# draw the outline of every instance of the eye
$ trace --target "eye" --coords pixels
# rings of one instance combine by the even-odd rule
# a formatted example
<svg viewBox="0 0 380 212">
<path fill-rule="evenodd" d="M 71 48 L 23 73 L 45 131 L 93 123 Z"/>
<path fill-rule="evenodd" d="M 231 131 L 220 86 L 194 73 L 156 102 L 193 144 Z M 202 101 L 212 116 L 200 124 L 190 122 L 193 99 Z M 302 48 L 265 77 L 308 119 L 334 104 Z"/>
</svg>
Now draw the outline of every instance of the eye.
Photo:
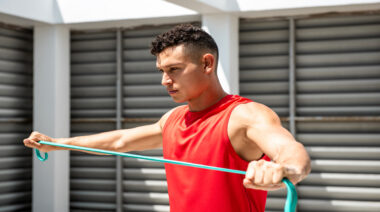
<svg viewBox="0 0 380 212">
<path fill-rule="evenodd" d="M 179 69 L 176 67 L 171 67 L 169 70 L 170 74 L 171 73 L 175 71 Z"/>
</svg>

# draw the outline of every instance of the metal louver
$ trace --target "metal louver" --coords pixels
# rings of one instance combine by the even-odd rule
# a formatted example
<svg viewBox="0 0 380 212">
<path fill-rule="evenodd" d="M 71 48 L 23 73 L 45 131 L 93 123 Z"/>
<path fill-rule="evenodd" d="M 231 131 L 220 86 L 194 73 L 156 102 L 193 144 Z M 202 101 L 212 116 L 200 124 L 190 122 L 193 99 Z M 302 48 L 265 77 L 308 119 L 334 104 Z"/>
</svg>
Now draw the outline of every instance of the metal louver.
<svg viewBox="0 0 380 212">
<path fill-rule="evenodd" d="M 297 139 L 305 145 L 312 159 L 312 174 L 297 186 L 299 197 L 298 211 L 379 211 L 380 205 L 380 52 L 380 15 L 362 15 L 360 16 L 344 16 L 298 19 L 290 19 L 286 21 L 262 20 L 241 20 L 241 48 L 240 52 L 241 94 L 272 107 L 277 111 L 283 120 L 288 120 L 295 125 L 293 133 Z M 288 88 L 292 84 L 286 74 L 290 73 L 292 64 L 283 72 L 273 73 L 270 67 L 261 72 L 264 63 L 272 64 L 277 62 L 258 60 L 267 59 L 262 54 L 269 54 L 269 58 L 278 59 L 278 52 L 273 49 L 270 43 L 264 49 L 260 49 L 262 44 L 255 40 L 256 37 L 272 38 L 269 34 L 265 36 L 261 34 L 277 30 L 276 37 L 281 33 L 278 31 L 279 23 L 284 23 L 284 27 L 293 32 L 294 38 L 289 37 L 288 43 L 293 39 L 294 45 L 295 91 L 292 95 Z M 273 103 L 272 98 L 262 98 L 263 92 L 268 86 L 270 92 L 264 93 L 268 95 L 273 94 L 273 88 L 279 93 L 283 90 L 284 95 L 289 95 L 289 101 L 294 98 L 294 113 L 286 114 L 277 109 L 278 104 Z M 267 204 L 267 211 L 281 211 L 282 205 L 277 198 L 282 192 L 270 192 Z M 283 80 L 282 84 L 274 82 L 273 78 L 278 79 L 281 75 Z M 288 45 L 288 53 L 288 57 L 292 56 L 292 45 Z M 248 35 L 252 35 L 252 42 L 246 42 L 250 39 Z M 253 55 L 254 59 L 246 59 Z M 294 28 L 290 27 L 293 20 Z M 284 100 L 285 107 L 289 104 Z"/>
<path fill-rule="evenodd" d="M 72 31 L 71 37 L 71 136 L 76 136 L 108 131 L 116 129 L 116 34 L 115 30 L 110 31 L 92 31 L 80 32 Z M 100 156 L 71 151 L 70 164 L 70 211 L 116 211 L 116 161 L 115 157 L 109 156 Z"/>
<path fill-rule="evenodd" d="M 239 34 L 240 44 L 239 50 L 240 58 L 240 94 L 255 101 L 264 103 L 273 109 L 281 116 L 287 116 L 289 113 L 288 105 L 289 105 L 288 85 L 289 74 L 288 69 L 289 65 L 288 60 L 288 49 L 289 31 L 287 21 L 263 22 L 242 21 L 240 24 L 240 36 Z"/>
<path fill-rule="evenodd" d="M 380 109 L 380 15 L 370 16 L 348 16 L 298 20 L 296 24 L 296 85 L 297 89 L 296 100 L 296 111 L 298 116 L 309 117 L 322 117 L 318 119 L 314 118 L 297 122 L 297 138 L 305 144 L 312 159 L 312 173 L 308 179 L 301 183 L 298 187 L 300 195 L 299 211 L 378 211 L 380 207 L 380 121 L 379 117 Z"/>
<path fill-rule="evenodd" d="M 0 211 L 8 212 L 11 211 L 26 211 L 31 210 L 32 168 L 32 150 L 24 147 L 21 142 L 32 130 L 32 99 L 33 91 L 32 87 L 33 77 L 32 78 L 33 70 L 32 64 L 33 56 L 33 34 L 32 30 L 0 25 Z"/>
</svg>

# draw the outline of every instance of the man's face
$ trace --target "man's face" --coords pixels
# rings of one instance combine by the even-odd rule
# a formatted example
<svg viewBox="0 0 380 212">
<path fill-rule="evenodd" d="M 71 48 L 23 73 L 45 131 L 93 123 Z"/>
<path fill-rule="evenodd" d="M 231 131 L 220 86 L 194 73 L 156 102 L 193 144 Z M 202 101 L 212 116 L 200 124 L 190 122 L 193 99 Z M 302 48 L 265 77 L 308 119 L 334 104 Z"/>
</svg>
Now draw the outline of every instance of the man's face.
<svg viewBox="0 0 380 212">
<path fill-rule="evenodd" d="M 190 55 L 190 53 L 186 52 L 183 45 L 173 47 L 169 47 L 165 49 L 161 53 L 157 55 L 156 65 L 158 69 L 162 74 L 162 80 L 161 84 L 166 87 L 169 94 L 175 102 L 180 103 L 190 101 L 200 96 L 205 89 L 207 89 L 208 79 L 202 67 L 202 58 L 196 59 L 196 57 Z"/>
</svg>

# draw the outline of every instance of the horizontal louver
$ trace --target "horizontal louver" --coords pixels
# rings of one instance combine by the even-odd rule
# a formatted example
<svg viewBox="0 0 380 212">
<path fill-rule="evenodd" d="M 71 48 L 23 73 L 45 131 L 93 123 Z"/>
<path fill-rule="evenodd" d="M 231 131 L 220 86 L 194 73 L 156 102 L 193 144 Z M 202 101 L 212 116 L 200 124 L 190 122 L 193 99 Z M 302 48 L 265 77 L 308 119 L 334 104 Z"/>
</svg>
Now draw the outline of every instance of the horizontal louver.
<svg viewBox="0 0 380 212">
<path fill-rule="evenodd" d="M 31 211 L 32 175 L 32 150 L 25 148 L 22 144 L 22 140 L 27 137 L 32 130 L 32 97 L 33 91 L 32 86 L 33 76 L 32 78 L 33 40 L 33 31 L 24 29 L 7 27 L 0 25 L 0 212 L 19 211 Z"/>
</svg>

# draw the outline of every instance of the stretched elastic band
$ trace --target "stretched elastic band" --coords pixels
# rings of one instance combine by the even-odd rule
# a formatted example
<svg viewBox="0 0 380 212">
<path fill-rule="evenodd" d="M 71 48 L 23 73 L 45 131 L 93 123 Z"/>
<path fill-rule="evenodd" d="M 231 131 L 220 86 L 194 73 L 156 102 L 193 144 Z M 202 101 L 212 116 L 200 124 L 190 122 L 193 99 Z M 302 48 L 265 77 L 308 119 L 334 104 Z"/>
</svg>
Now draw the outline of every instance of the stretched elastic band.
<svg viewBox="0 0 380 212">
<path fill-rule="evenodd" d="M 133 154 L 127 153 L 123 153 L 111 151 L 92 148 L 83 147 L 71 145 L 61 144 L 44 141 L 39 141 L 40 144 L 48 145 L 66 148 L 86 151 L 99 153 L 113 155 L 133 158 L 153 161 L 158 162 L 173 164 L 205 169 L 225 172 L 245 175 L 246 173 L 245 171 L 230 169 L 212 166 L 198 164 L 167 159 L 152 157 Z M 284 182 L 287 188 L 287 197 L 285 205 L 284 212 L 294 212 L 297 205 L 297 194 L 296 190 L 294 186 L 288 179 L 285 178 L 281 181 Z M 40 161 L 45 161 L 49 158 L 47 153 L 45 153 L 45 157 L 42 157 L 38 149 L 36 149 L 36 153 L 37 157 Z"/>
</svg>

